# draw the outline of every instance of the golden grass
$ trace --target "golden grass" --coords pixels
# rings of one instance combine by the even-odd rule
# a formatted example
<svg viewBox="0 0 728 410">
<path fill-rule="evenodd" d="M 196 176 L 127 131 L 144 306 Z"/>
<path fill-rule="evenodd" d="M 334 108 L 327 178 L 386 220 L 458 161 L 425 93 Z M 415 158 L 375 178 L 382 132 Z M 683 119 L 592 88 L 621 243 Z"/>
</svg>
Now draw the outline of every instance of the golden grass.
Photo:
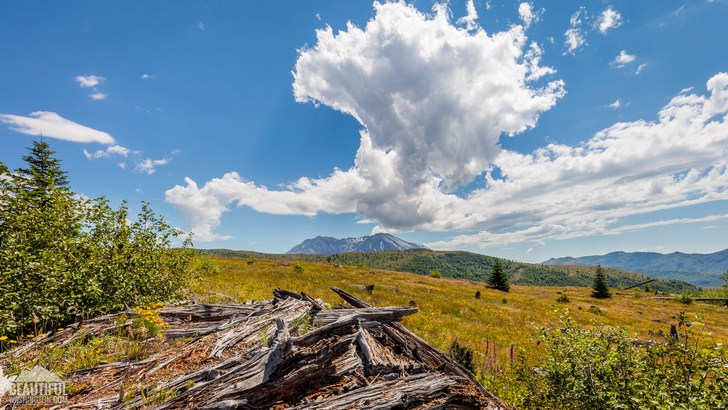
<svg viewBox="0 0 728 410">
<path fill-rule="evenodd" d="M 287 262 L 258 259 L 229 259 L 215 258 L 214 262 L 221 267 L 220 273 L 206 274 L 194 290 L 204 298 L 216 301 L 217 296 L 208 292 L 223 293 L 240 301 L 270 299 L 276 287 L 298 292 L 303 291 L 334 305 L 342 301 L 327 288 L 334 285 L 376 306 L 400 306 L 415 301 L 420 312 L 402 321 L 406 327 L 439 349 L 446 350 L 454 338 L 475 350 L 477 361 L 482 361 L 487 341 L 498 346 L 500 360 L 507 360 L 507 348 L 513 343 L 517 352 L 532 361 L 540 355 L 534 334 L 539 328 L 556 326 L 560 323 L 559 316 L 568 309 L 573 320 L 582 325 L 593 326 L 598 324 L 623 328 L 635 338 L 662 340 L 656 333 L 660 331 L 668 333 L 671 324 L 676 324 L 679 313 L 683 310 L 688 321 L 699 322 L 693 327 L 701 333 L 704 342 L 728 342 L 728 309 L 720 306 L 698 303 L 687 305 L 674 301 L 662 301 L 651 299 L 652 294 L 636 290 L 627 291 L 610 299 L 597 300 L 590 297 L 591 289 L 574 287 L 540 287 L 512 286 L 509 293 L 489 289 L 482 283 L 349 266 L 337 267 L 327 263 Z M 555 300 L 560 296 L 557 291 L 569 297 L 571 303 L 560 303 Z M 375 289 L 369 296 L 363 287 L 374 283 Z M 590 311 L 592 305 L 598 307 L 601 313 Z M 475 299 L 475 292 L 481 291 L 481 299 Z"/>
</svg>

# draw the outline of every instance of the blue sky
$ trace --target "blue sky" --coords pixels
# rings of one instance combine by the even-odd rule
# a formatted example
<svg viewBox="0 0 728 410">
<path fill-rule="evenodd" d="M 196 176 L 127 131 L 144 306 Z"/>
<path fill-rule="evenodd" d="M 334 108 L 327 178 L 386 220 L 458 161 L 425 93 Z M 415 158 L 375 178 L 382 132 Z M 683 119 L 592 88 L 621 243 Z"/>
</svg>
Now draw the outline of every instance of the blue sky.
<svg viewBox="0 0 728 410">
<path fill-rule="evenodd" d="M 723 44 L 728 36 L 728 1 L 679 1 L 505 2 L 493 1 L 374 3 L 357 1 L 183 2 L 0 2 L 0 161 L 15 169 L 34 138 L 42 131 L 62 159 L 75 191 L 91 197 L 105 195 L 116 204 L 126 198 L 135 210 L 144 199 L 176 227 L 195 232 L 195 245 L 282 253 L 305 238 L 321 235 L 348 237 L 386 231 L 436 249 L 464 249 L 528 262 L 622 250 L 711 252 L 727 248 L 728 208 L 728 55 Z"/>
</svg>

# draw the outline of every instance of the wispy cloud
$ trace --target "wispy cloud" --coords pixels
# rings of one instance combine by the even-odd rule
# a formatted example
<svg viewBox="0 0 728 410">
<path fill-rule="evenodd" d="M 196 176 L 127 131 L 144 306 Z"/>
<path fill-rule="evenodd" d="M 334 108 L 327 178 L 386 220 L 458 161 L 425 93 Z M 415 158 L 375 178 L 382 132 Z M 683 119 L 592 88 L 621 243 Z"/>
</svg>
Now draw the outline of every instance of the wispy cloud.
<svg viewBox="0 0 728 410">
<path fill-rule="evenodd" d="M 619 68 L 621 68 L 628 64 L 634 62 L 638 56 L 629 54 L 624 50 L 621 50 L 621 51 L 617 57 L 613 60 L 612 64 Z"/>
<path fill-rule="evenodd" d="M 569 54 L 575 55 L 575 52 L 587 44 L 587 37 L 589 33 L 597 30 L 604 35 L 609 31 L 618 27 L 622 24 L 622 17 L 620 13 L 615 10 L 610 5 L 591 21 L 594 22 L 588 26 L 584 22 L 591 19 L 585 7 L 580 7 L 571 17 L 569 23 L 569 27 L 564 34 L 565 39 L 564 44 L 564 55 Z"/>
<path fill-rule="evenodd" d="M 81 88 L 90 88 L 93 92 L 89 96 L 91 100 L 96 101 L 104 100 L 109 94 L 102 92 L 97 89 L 97 86 L 104 82 L 105 78 L 100 76 L 92 75 L 78 75 L 73 79 L 78 83 Z"/>
<path fill-rule="evenodd" d="M 91 88 L 95 87 L 105 81 L 104 77 L 92 75 L 78 75 L 73 79 L 78 83 L 80 87 L 85 88 Z"/>
<path fill-rule="evenodd" d="M 98 150 L 92 153 L 84 149 L 83 152 L 85 157 L 90 160 L 93 159 L 108 158 L 113 155 L 124 157 L 127 157 L 131 151 L 127 148 L 120 145 L 113 145 L 104 150 Z"/>
<path fill-rule="evenodd" d="M 153 74 L 145 73 L 140 76 L 140 78 L 143 80 L 154 79 L 158 77 L 158 75 L 157 74 Z"/>
<path fill-rule="evenodd" d="M 565 40 L 564 46 L 565 48 L 564 55 L 569 54 L 574 54 L 576 50 L 577 50 L 586 44 L 585 34 L 581 28 L 583 21 L 582 19 L 588 17 L 585 7 L 581 7 L 574 13 L 573 13 L 570 19 L 570 25 L 564 34 Z"/>
<path fill-rule="evenodd" d="M 28 117 L 8 114 L 0 114 L 0 121 L 10 125 L 12 130 L 25 134 L 37 136 L 41 135 L 68 141 L 89 143 L 94 142 L 105 144 L 115 144 L 114 138 L 106 132 L 96 130 L 64 118 L 55 112 L 40 111 L 31 113 Z"/>
<path fill-rule="evenodd" d="M 608 107 L 611 108 L 616 109 L 620 107 L 622 105 L 621 100 L 622 99 L 617 99 L 617 100 L 610 104 L 609 105 Z"/>
<path fill-rule="evenodd" d="M 168 164 L 171 160 L 170 158 L 156 159 L 147 158 L 136 162 L 135 167 L 137 171 L 145 173 L 148 175 L 154 174 L 157 170 L 157 167 L 162 166 Z"/>
<path fill-rule="evenodd" d="M 89 96 L 92 100 L 96 101 L 105 99 L 107 96 L 107 94 L 102 92 L 97 92 L 90 94 L 90 96 Z"/>
</svg>

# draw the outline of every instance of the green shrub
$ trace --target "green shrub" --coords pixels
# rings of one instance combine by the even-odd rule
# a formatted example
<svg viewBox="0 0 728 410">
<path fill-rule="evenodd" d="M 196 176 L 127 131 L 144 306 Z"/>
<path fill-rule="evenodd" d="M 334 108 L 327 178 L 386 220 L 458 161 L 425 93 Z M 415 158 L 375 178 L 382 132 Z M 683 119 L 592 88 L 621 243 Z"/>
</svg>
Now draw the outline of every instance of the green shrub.
<svg viewBox="0 0 728 410">
<path fill-rule="evenodd" d="M 679 302 L 687 305 L 692 304 L 694 301 L 694 299 L 691 294 L 687 293 L 682 293 L 677 299 Z"/>
<path fill-rule="evenodd" d="M 440 271 L 434 270 L 429 272 L 429 276 L 435 278 L 441 278 L 442 275 Z"/>
<path fill-rule="evenodd" d="M 728 361 L 721 345 L 698 346 L 695 335 L 688 332 L 682 320 L 679 326 L 680 331 L 685 333 L 681 339 L 692 342 L 669 342 L 658 344 L 638 343 L 621 330 L 584 331 L 567 318 L 559 329 L 544 329 L 539 340 L 545 345 L 546 357 L 538 366 L 537 370 L 523 365 L 518 370 L 521 395 L 519 403 L 513 403 L 520 408 L 557 409 L 670 409 L 674 408 L 697 409 L 716 409 L 725 408 L 725 399 L 728 395 Z"/>
<path fill-rule="evenodd" d="M 23 335 L 44 333 L 80 320 L 120 310 L 126 306 L 145 306 L 155 302 L 178 298 L 189 281 L 193 278 L 190 267 L 194 256 L 189 238 L 183 241 L 181 249 L 172 249 L 172 242 L 183 233 L 172 228 L 145 203 L 134 221 L 125 203 L 114 210 L 105 198 L 89 199 L 77 197 L 66 184 L 65 175 L 46 142 L 42 141 L 34 144 L 30 155 L 24 158 L 29 167 L 12 173 L 0 163 L 0 285 L 0 335 L 15 339 Z"/>
<path fill-rule="evenodd" d="M 473 350 L 465 345 L 461 345 L 456 339 L 452 341 L 448 351 L 449 356 L 455 361 L 460 364 L 467 369 L 472 373 L 475 373 L 475 367 L 473 359 Z"/>
<path fill-rule="evenodd" d="M 293 271 L 297 273 L 302 273 L 304 272 L 304 268 L 303 266 L 299 264 L 295 264 L 293 267 Z"/>
<path fill-rule="evenodd" d="M 570 303 L 570 299 L 565 295 L 560 295 L 556 300 L 557 302 L 564 303 Z"/>
</svg>

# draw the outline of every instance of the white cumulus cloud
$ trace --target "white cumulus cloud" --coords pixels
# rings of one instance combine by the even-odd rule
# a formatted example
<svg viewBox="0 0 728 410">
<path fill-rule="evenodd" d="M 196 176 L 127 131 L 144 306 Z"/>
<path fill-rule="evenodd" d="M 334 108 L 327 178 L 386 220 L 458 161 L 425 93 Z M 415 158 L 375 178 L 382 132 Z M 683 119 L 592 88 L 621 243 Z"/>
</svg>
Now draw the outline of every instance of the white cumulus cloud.
<svg viewBox="0 0 728 410">
<path fill-rule="evenodd" d="M 235 172 L 207 182 L 201 188 L 191 179 L 186 179 L 186 186 L 177 186 L 167 191 L 166 200 L 185 210 L 183 214 L 198 235 L 209 237 L 220 216 L 229 205 L 248 206 L 263 213 L 314 215 L 318 212 L 338 213 L 353 212 L 393 229 L 427 226 L 439 220 L 454 227 L 467 226 L 482 215 L 463 215 L 454 219 L 447 213 L 463 200 L 450 192 L 486 171 L 501 151 L 498 141 L 502 134 L 513 136 L 535 126 L 540 113 L 550 108 L 565 94 L 563 81 L 557 80 L 537 86 L 532 82 L 554 71 L 537 64 L 542 52 L 537 45 L 528 45 L 522 26 L 513 26 L 507 31 L 488 35 L 484 30 L 472 31 L 459 28 L 449 20 L 449 11 L 438 5 L 433 15 L 428 16 L 403 3 L 374 3 L 376 15 L 363 29 L 350 24 L 336 35 L 331 27 L 318 30 L 315 47 L 301 50 L 294 71 L 294 96 L 297 101 L 324 105 L 355 117 L 363 127 L 353 167 L 345 171 L 336 169 L 329 177 L 320 179 L 301 178 L 283 190 L 272 190 L 243 179 Z M 194 204 L 216 204 L 213 213 Z"/>
<path fill-rule="evenodd" d="M 542 9 L 538 11 L 534 10 L 533 3 L 522 2 L 519 6 L 518 11 L 520 19 L 524 22 L 524 28 L 529 28 L 532 23 L 539 21 L 542 14 L 544 10 Z"/>
<path fill-rule="evenodd" d="M 100 131 L 77 123 L 62 117 L 58 114 L 54 112 L 42 111 L 32 112 L 28 117 L 8 114 L 0 114 L 0 122 L 10 124 L 12 130 L 25 134 L 36 136 L 42 135 L 46 137 L 50 137 L 68 141 L 89 143 L 94 142 L 110 145 L 115 143 L 114 138 L 106 132 Z"/>
<path fill-rule="evenodd" d="M 622 17 L 620 13 L 615 10 L 609 5 L 600 15 L 597 20 L 598 30 L 603 34 L 607 34 L 608 30 L 613 29 L 619 27 L 622 23 Z"/>
<path fill-rule="evenodd" d="M 282 190 L 270 190 L 231 172 L 199 186 L 187 177 L 185 186 L 177 186 L 167 191 L 166 199 L 178 207 L 195 231 L 217 239 L 213 231 L 231 204 L 250 207 L 262 213 L 314 215 L 318 212 L 337 213 L 354 212 L 363 218 L 380 224 L 374 231 L 418 230 L 425 231 L 468 231 L 449 239 L 427 245 L 440 249 L 500 245 L 531 241 L 534 249 L 543 241 L 597 235 L 613 235 L 653 226 L 701 222 L 725 218 L 722 214 L 698 218 L 680 218 L 637 224 L 624 223 L 625 217 L 728 199 L 728 77 L 728 73 L 718 73 L 707 82 L 707 96 L 683 90 L 658 112 L 657 119 L 620 122 L 598 132 L 585 142 L 576 146 L 550 144 L 529 154 L 501 150 L 486 173 L 484 188 L 476 189 L 461 197 L 444 191 L 439 177 L 431 173 L 429 181 L 411 187 L 398 172 L 397 149 L 383 150 L 376 148 L 369 133 L 363 131 L 354 167 L 347 171 L 335 170 L 329 177 L 321 179 L 302 178 Z"/>
<path fill-rule="evenodd" d="M 635 61 L 637 57 L 634 55 L 628 54 L 625 50 L 621 50 L 621 51 L 618 56 L 614 59 L 612 63 L 617 67 L 619 68 L 623 67 L 627 64 L 631 63 Z"/>
<path fill-rule="evenodd" d="M 615 234 L 646 227 L 642 225 L 620 225 L 620 218 L 719 200 L 728 200 L 728 73 L 718 73 L 707 82 L 708 96 L 682 93 L 673 98 L 659 113 L 656 121 L 642 120 L 618 123 L 597 133 L 584 144 L 577 146 L 551 144 L 530 154 L 505 151 L 494 161 L 504 178 L 496 179 L 487 175 L 487 187 L 471 193 L 461 213 L 476 212 L 480 209 L 488 209 L 487 221 L 471 228 L 480 232 L 464 235 L 429 245 L 438 248 L 453 248 L 470 245 L 479 246 L 551 239 L 561 239 L 600 234 Z M 676 219 L 661 224 L 690 222 Z"/>
<path fill-rule="evenodd" d="M 466 4 L 466 8 L 467 14 L 459 19 L 457 22 L 460 24 L 465 24 L 468 30 L 473 30 L 478 28 L 477 19 L 478 19 L 478 15 L 477 11 L 475 7 L 474 0 L 469 0 Z"/>
</svg>

